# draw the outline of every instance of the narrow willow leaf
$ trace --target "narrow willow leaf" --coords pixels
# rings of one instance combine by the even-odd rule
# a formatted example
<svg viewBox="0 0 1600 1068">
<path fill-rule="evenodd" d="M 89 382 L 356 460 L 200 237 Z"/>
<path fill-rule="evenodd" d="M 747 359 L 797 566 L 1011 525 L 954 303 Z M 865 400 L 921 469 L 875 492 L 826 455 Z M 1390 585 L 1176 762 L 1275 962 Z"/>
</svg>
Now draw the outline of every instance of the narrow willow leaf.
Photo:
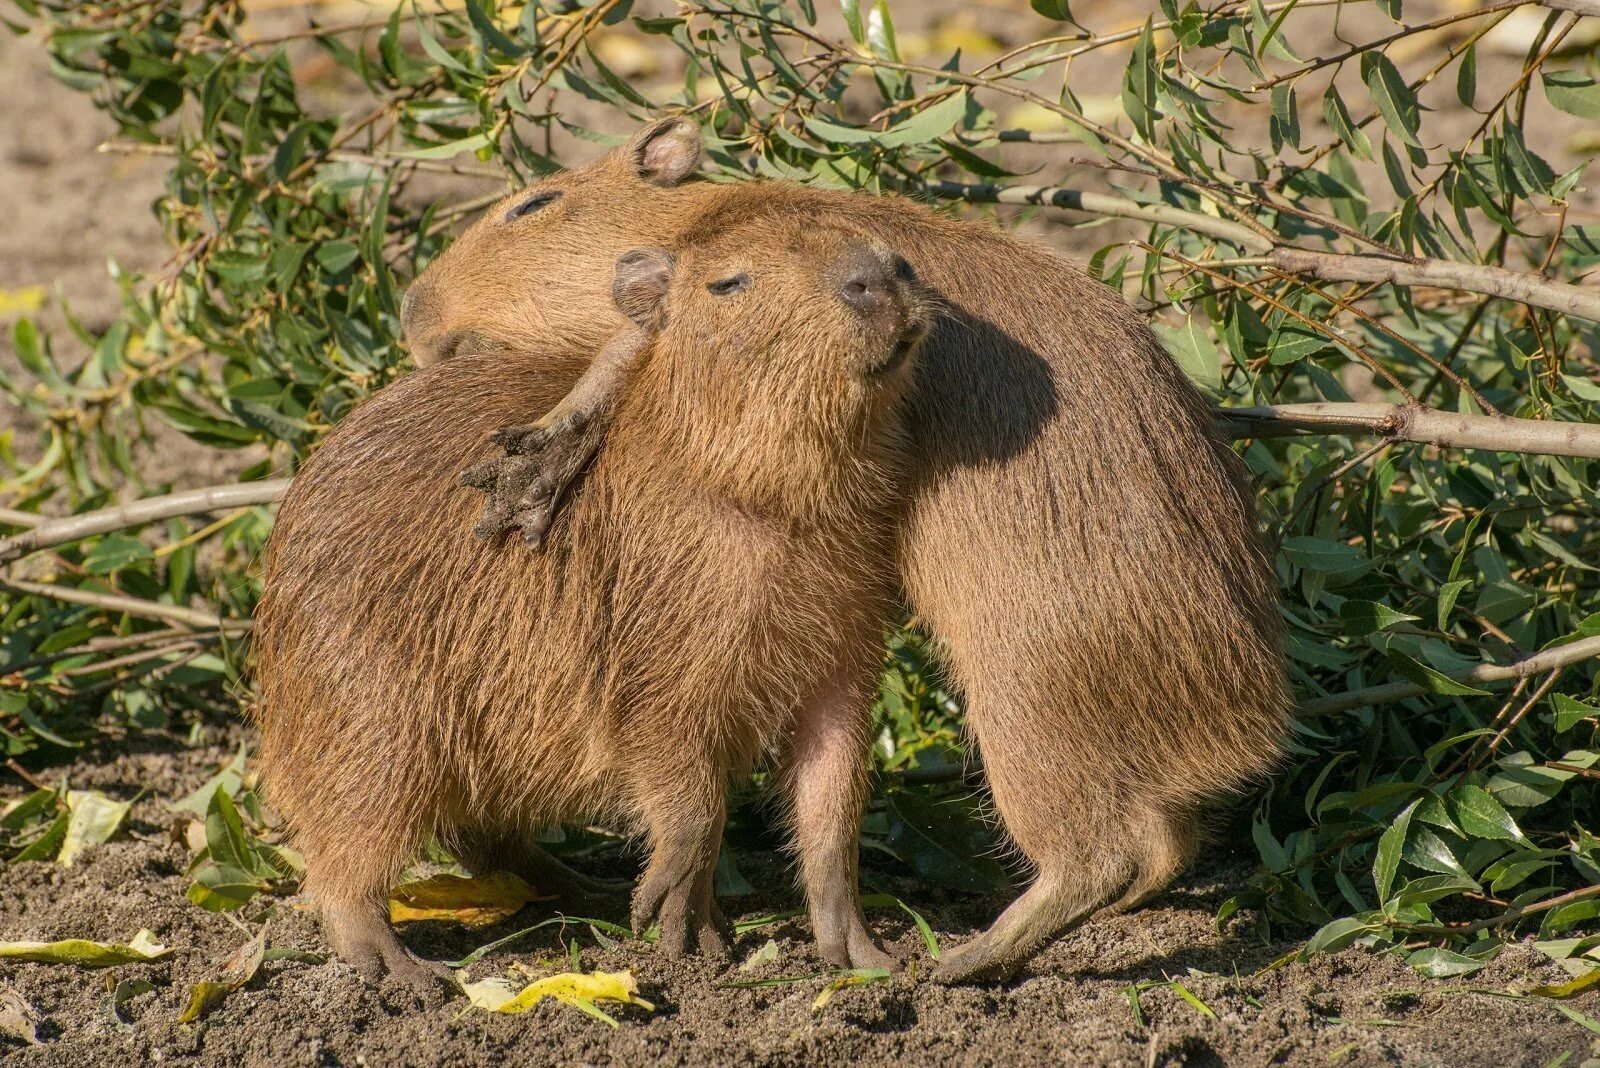
<svg viewBox="0 0 1600 1068">
<path fill-rule="evenodd" d="M 1428 947 L 1411 953 L 1407 958 L 1407 964 L 1420 974 L 1430 978 L 1442 978 L 1472 974 L 1482 969 L 1486 962 L 1444 948 Z"/>
<path fill-rule="evenodd" d="M 1468 108 L 1473 107 L 1477 85 L 1477 68 L 1476 43 L 1472 43 L 1466 50 L 1461 59 L 1457 73 L 1456 88 L 1457 98 L 1462 105 Z"/>
<path fill-rule="evenodd" d="M 1420 798 L 1402 811 L 1385 831 L 1380 838 L 1373 869 L 1373 877 L 1380 902 L 1387 903 L 1405 845 L 1413 814 L 1420 803 Z"/>
<path fill-rule="evenodd" d="M 1336 87 L 1330 86 L 1322 99 L 1325 120 L 1332 131 L 1357 158 L 1366 161 L 1373 160 L 1371 144 L 1364 131 L 1356 125 Z"/>
<path fill-rule="evenodd" d="M 1421 149 L 1421 144 L 1417 137 L 1419 126 L 1417 99 L 1393 63 L 1381 53 L 1368 51 L 1362 54 L 1360 62 L 1362 76 L 1385 123 L 1405 145 Z"/>
</svg>

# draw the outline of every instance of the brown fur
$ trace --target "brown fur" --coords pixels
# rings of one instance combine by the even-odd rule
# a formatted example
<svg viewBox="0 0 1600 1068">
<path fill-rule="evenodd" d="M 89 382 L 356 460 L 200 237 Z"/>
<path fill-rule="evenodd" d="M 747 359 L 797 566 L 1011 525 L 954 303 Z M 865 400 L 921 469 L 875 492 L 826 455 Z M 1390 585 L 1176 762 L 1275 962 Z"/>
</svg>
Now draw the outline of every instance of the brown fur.
<svg viewBox="0 0 1600 1068">
<path fill-rule="evenodd" d="M 946 957 L 939 974 L 948 980 L 1004 975 L 1047 939 L 1101 906 L 1134 903 L 1165 886 L 1197 849 L 1197 814 L 1206 802 L 1267 773 L 1277 758 L 1289 707 L 1271 570 L 1258 541 L 1242 464 L 1213 430 L 1206 407 L 1133 309 L 1079 268 L 986 226 L 944 218 L 907 201 L 773 183 L 673 185 L 692 170 L 700 147 L 688 122 L 666 119 L 593 165 L 547 179 L 490 210 L 425 272 L 415 286 L 405 326 L 420 364 L 442 359 L 454 346 L 504 352 L 543 351 L 551 378 L 571 382 L 619 321 L 604 301 L 605 267 L 631 243 L 710 240 L 731 218 L 779 215 L 834 226 L 895 245 L 947 308 L 920 358 L 913 407 L 912 503 L 898 537 L 897 570 L 913 608 L 940 642 L 959 685 L 1004 829 L 1037 871 L 1037 882 L 981 938 Z M 508 222 L 505 212 L 535 191 L 563 195 L 537 211 Z"/>
<path fill-rule="evenodd" d="M 910 371 L 882 369 L 885 356 L 926 327 L 918 290 L 894 278 L 892 259 L 845 234 L 758 216 L 738 219 L 680 255 L 666 299 L 667 317 L 636 369 L 615 430 L 541 555 L 465 537 L 480 499 L 456 478 L 491 453 L 490 433 L 528 411 L 551 407 L 571 382 L 550 373 L 551 352 L 464 356 L 401 380 L 349 415 L 295 480 L 270 542 L 256 639 L 263 704 L 261 759 L 272 801 L 286 817 L 307 860 L 306 886 L 325 911 L 336 949 L 366 969 L 420 977 L 385 924 L 382 904 L 401 867 L 428 835 L 437 835 L 473 868 L 520 862 L 535 881 L 571 875 L 526 846 L 542 827 L 596 817 L 649 834 L 651 861 L 634 899 L 637 925 L 659 920 L 668 951 L 719 950 L 724 940 L 710 891 L 729 779 L 773 751 L 807 773 L 789 792 L 806 817 L 796 838 L 819 939 L 840 964 L 885 962 L 863 927 L 855 891 L 855 831 L 864 794 L 865 702 L 893 580 L 877 564 L 888 554 L 905 438 L 898 413 Z M 840 270 L 857 270 L 864 257 L 878 267 L 885 297 L 878 316 L 862 315 L 839 298 Z M 739 271 L 751 275 L 751 288 L 733 297 L 711 296 L 706 284 Z"/>
</svg>

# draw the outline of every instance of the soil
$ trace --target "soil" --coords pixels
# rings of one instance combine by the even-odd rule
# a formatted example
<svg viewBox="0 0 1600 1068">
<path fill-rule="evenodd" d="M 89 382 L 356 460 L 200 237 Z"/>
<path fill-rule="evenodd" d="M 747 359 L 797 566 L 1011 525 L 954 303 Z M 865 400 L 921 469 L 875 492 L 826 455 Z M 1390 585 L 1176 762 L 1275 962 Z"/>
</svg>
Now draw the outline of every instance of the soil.
<svg viewBox="0 0 1600 1068">
<path fill-rule="evenodd" d="M 81 937 L 123 942 L 144 926 L 175 951 L 162 961 L 95 972 L 45 964 L 0 964 L 0 991 L 11 986 L 40 1013 L 39 1047 L 0 1037 L 0 1060 L 23 1067 L 158 1063 L 262 1065 L 478 1065 L 504 1062 L 699 1065 L 989 1064 L 1230 1065 L 1288 1064 L 1497 1066 L 1600 1063 L 1600 1038 L 1544 1002 L 1517 1002 L 1468 991 L 1561 981 L 1566 974 L 1529 948 L 1513 946 L 1469 982 L 1422 980 L 1396 959 L 1356 950 L 1268 969 L 1300 943 L 1260 940 L 1249 916 L 1216 930 L 1215 908 L 1241 886 L 1251 863 L 1247 854 L 1219 854 L 1149 906 L 1127 915 L 1097 917 L 1049 948 L 1008 986 L 946 989 L 926 980 L 927 951 L 910 919 L 897 909 L 870 913 L 873 930 L 909 967 L 889 981 L 840 990 L 820 1011 L 812 1007 L 826 979 L 743 989 L 718 984 L 821 972 L 803 921 L 784 921 L 740 936 L 732 963 L 671 962 L 632 942 L 605 948 L 583 927 L 573 927 L 583 969 L 633 970 L 656 1011 L 621 1009 L 616 1030 L 565 1006 L 548 1003 L 521 1017 L 470 1010 L 462 998 L 426 1007 L 394 983 L 371 989 L 344 963 L 273 962 L 197 1025 L 177 1023 L 191 984 L 208 977 L 264 921 L 274 946 L 329 954 L 306 902 L 292 898 L 234 917 L 205 912 L 185 900 L 189 850 L 169 837 L 170 802 L 196 787 L 233 754 L 244 729 L 212 724 L 196 742 L 156 732 L 101 745 L 41 774 L 137 801 L 120 835 L 67 869 L 43 862 L 0 868 L 0 939 Z M 0 198 L 11 209 L 0 233 L 0 291 L 45 284 L 41 326 L 62 337 L 67 304 L 93 330 L 104 329 L 118 309 L 117 289 L 104 270 L 108 255 L 129 269 L 157 269 L 169 254 L 148 207 L 161 191 L 161 161 L 96 153 L 113 132 L 86 97 L 51 81 L 38 42 L 0 34 Z M 973 936 L 1007 903 L 1000 897 L 948 896 L 871 855 L 863 873 L 872 889 L 893 894 L 923 913 L 945 946 Z M 799 903 L 785 862 L 768 850 L 743 845 L 733 855 L 756 892 L 722 902 L 735 918 L 758 917 Z M 549 906 L 533 905 L 505 924 L 479 930 L 429 923 L 406 928 L 406 943 L 426 958 L 451 959 L 548 916 Z M 202 448 L 171 432 L 155 443 L 163 479 L 179 487 L 219 483 L 249 459 Z M 547 927 L 473 967 L 476 979 L 515 963 L 565 967 L 560 929 Z M 1028 229 L 1059 248 L 1084 250 L 1109 238 L 1038 216 Z M 1014 44 L 1019 3 L 975 5 L 977 24 Z M 903 38 L 962 3 L 896 4 Z M 1163 986 L 1144 990 L 1135 1016 L 1129 986 L 1176 977 L 1216 1016 L 1212 1019 Z M 14 428 L 19 454 L 33 456 L 34 424 L 11 407 L 0 413 L 0 432 Z M 107 991 L 119 978 L 147 978 L 155 987 L 111 1013 Z M 1133 23 L 1150 4 L 1118 20 L 1110 3 L 1075 4 L 1096 25 Z M 0 323 L 0 368 L 14 370 L 9 323 Z M 747 969 L 741 964 L 772 939 L 778 956 Z M 631 874 L 630 861 L 609 857 L 596 874 Z M 1600 996 L 1588 994 L 1567 1004 L 1600 1017 Z M 0 801 L 16 796 L 22 785 L 1 771 Z M 615 902 L 592 910 L 615 921 L 625 918 Z"/>
<path fill-rule="evenodd" d="M 821 973 L 803 920 L 783 921 L 740 935 L 730 961 L 671 961 L 638 943 L 601 944 L 582 923 L 565 929 L 585 970 L 632 970 L 655 1011 L 619 1008 L 617 1029 L 548 1000 L 525 1016 L 502 1016 L 470 1008 L 461 996 L 428 1006 L 392 980 L 374 988 L 331 954 L 304 899 L 244 908 L 241 919 L 203 911 L 185 901 L 188 848 L 172 840 L 170 806 L 232 758 L 243 730 L 214 725 L 197 743 L 155 732 L 91 750 L 69 768 L 72 783 L 127 800 L 144 789 L 119 837 L 86 853 L 71 870 L 42 862 L 12 864 L 0 882 L 0 935 L 7 939 L 89 938 L 124 942 L 142 927 L 175 952 L 158 962 L 96 972 L 48 964 L 0 964 L 0 988 L 11 986 L 40 1013 L 40 1047 L 0 1042 L 0 1055 L 19 1068 L 66 1068 L 143 1063 L 261 1065 L 480 1065 L 505 1063 L 731 1065 L 961 1064 L 1250 1065 L 1293 1064 L 1485 1066 L 1544 1065 L 1567 1053 L 1574 1068 L 1591 1055 L 1597 1037 L 1546 1002 L 1519 1002 L 1463 991 L 1563 981 L 1565 973 L 1530 949 L 1512 946 L 1468 983 L 1421 979 L 1398 960 L 1360 950 L 1269 968 L 1299 943 L 1261 940 L 1249 918 L 1216 930 L 1214 911 L 1243 881 L 1249 858 L 1219 856 L 1150 905 L 1127 915 L 1098 917 L 1054 944 L 1005 987 L 946 988 L 927 980 L 928 953 L 911 919 L 897 909 L 870 911 L 872 930 L 908 967 L 888 981 L 839 990 L 820 1011 L 812 1007 L 827 979 L 745 989 L 719 984 Z M 973 936 L 1006 903 L 1003 897 L 944 895 L 869 854 L 863 880 L 919 910 L 946 947 Z M 197 1024 L 177 1023 L 191 984 L 209 978 L 254 929 L 264 911 L 270 944 L 328 956 L 326 963 L 274 962 Z M 756 891 L 721 902 L 735 920 L 759 917 L 798 906 L 791 873 L 774 853 L 742 846 L 734 859 Z M 505 923 L 477 930 L 432 921 L 403 928 L 404 941 L 421 956 L 448 960 L 555 914 L 549 904 L 533 904 Z M 503 972 L 514 962 L 555 971 L 568 969 L 561 927 L 552 925 L 490 955 L 469 970 L 474 980 Z M 1127 992 L 1131 984 L 1177 977 L 1216 1017 L 1210 1019 L 1166 987 L 1145 990 L 1136 1020 Z M 114 1019 L 106 992 L 122 978 L 147 978 L 155 990 L 130 999 Z M 602 857 L 587 870 L 605 876 L 632 874 L 627 856 Z M 595 902 L 589 913 L 625 923 L 620 902 Z M 1600 996 L 1589 994 L 1566 1003 L 1581 1012 L 1600 1016 Z M 777 957 L 742 968 L 771 938 Z"/>
</svg>

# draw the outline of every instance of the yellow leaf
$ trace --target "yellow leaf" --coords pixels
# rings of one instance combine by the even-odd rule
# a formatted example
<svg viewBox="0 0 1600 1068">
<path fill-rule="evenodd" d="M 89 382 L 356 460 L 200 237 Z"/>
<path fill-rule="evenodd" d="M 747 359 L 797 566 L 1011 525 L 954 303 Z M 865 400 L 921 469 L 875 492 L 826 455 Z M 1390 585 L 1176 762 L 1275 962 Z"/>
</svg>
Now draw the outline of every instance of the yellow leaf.
<svg viewBox="0 0 1600 1068">
<path fill-rule="evenodd" d="M 47 288 L 42 285 L 31 285 L 12 290 L 0 289 L 0 317 L 35 313 L 42 307 L 47 294 Z"/>
<path fill-rule="evenodd" d="M 472 1006 L 504 1014 L 518 1014 L 526 1012 L 547 996 L 569 1004 L 614 1026 L 616 1022 L 596 1007 L 596 1002 L 607 1001 L 632 1005 L 652 1012 L 655 1005 L 637 996 L 637 983 L 629 969 L 614 973 L 561 973 L 538 979 L 518 991 L 504 978 L 492 978 L 478 982 L 462 982 L 462 988 Z"/>
<path fill-rule="evenodd" d="M 128 944 L 105 943 L 79 939 L 70 939 L 47 943 L 32 941 L 0 942 L 0 958 L 48 963 L 63 963 L 89 967 L 106 967 L 124 964 L 152 961 L 169 954 L 171 950 L 155 941 L 152 932 L 142 928 Z"/>
<path fill-rule="evenodd" d="M 243 986 L 253 978 L 263 962 L 266 949 L 266 932 L 264 928 L 225 960 L 216 979 L 200 981 L 191 986 L 188 1002 L 179 1019 L 180 1023 L 193 1022 L 220 1004 L 229 994 Z"/>
<path fill-rule="evenodd" d="M 117 802 L 97 792 L 72 790 L 68 792 L 69 820 L 65 836 L 56 861 L 64 867 L 71 867 L 79 855 L 89 846 L 107 841 L 115 831 L 131 808 L 131 802 Z"/>
<path fill-rule="evenodd" d="M 1584 991 L 1600 982 L 1600 967 L 1596 967 L 1586 973 L 1571 980 L 1562 983 L 1535 987 L 1526 992 L 1531 995 L 1555 998 L 1566 998 Z"/>
<path fill-rule="evenodd" d="M 444 874 L 400 885 L 392 891 L 389 902 L 390 920 L 395 924 L 425 920 L 451 921 L 474 927 L 491 925 L 512 916 L 524 905 L 533 901 L 553 900 L 553 896 L 540 896 L 522 879 L 512 873 L 497 873 L 484 877 L 467 877 Z"/>
</svg>

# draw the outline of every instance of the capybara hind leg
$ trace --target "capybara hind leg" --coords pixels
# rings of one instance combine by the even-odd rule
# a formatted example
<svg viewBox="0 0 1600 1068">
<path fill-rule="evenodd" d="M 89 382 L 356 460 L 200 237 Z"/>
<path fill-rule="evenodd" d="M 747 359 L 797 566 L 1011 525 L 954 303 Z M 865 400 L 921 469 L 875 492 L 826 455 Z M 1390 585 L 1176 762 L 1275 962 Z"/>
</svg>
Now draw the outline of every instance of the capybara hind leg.
<svg viewBox="0 0 1600 1068">
<path fill-rule="evenodd" d="M 790 744 L 784 756 L 782 785 L 790 804 L 793 838 L 818 951 L 828 962 L 845 968 L 892 967 L 897 961 L 878 946 L 865 925 L 858 889 L 858 833 L 866 794 L 870 722 L 864 713 L 869 698 L 853 673 L 842 669 L 834 673 L 800 711 Z"/>
<path fill-rule="evenodd" d="M 1161 893 L 1193 859 L 1201 844 L 1200 822 L 1194 813 L 1174 816 L 1159 813 L 1150 815 L 1149 831 L 1137 835 L 1138 847 L 1136 874 L 1125 892 L 1110 908 L 1119 912 L 1134 909 Z"/>
<path fill-rule="evenodd" d="M 714 902 L 712 888 L 725 814 L 720 783 L 707 783 L 700 789 L 688 788 L 677 794 L 657 797 L 646 803 L 646 818 L 650 823 L 651 858 L 634 896 L 631 919 L 636 932 L 642 933 L 653 923 L 659 924 L 659 946 L 666 955 L 674 957 L 696 952 L 714 956 L 726 956 L 731 944 L 731 929 Z"/>
<path fill-rule="evenodd" d="M 1079 868 L 1042 872 L 1033 885 L 1004 911 L 992 926 L 972 941 L 944 955 L 932 978 L 947 983 L 999 981 L 1010 977 L 1034 952 L 1104 905 L 1127 884 L 1128 874 L 1115 869 L 1096 871 Z"/>
<path fill-rule="evenodd" d="M 336 953 L 360 972 L 367 981 L 377 983 L 387 972 L 425 996 L 435 996 L 450 979 L 448 970 L 438 963 L 419 960 L 401 944 L 390 925 L 381 906 L 370 902 L 341 903 L 323 904 L 322 913 L 325 932 Z"/>
<path fill-rule="evenodd" d="M 471 835 L 466 837 L 455 849 L 459 862 L 476 875 L 487 875 L 499 871 L 511 872 L 525 880 L 541 896 L 554 895 L 569 905 L 599 898 L 625 896 L 632 888 L 632 881 L 596 878 L 576 871 L 530 839 L 522 836 Z"/>
</svg>

